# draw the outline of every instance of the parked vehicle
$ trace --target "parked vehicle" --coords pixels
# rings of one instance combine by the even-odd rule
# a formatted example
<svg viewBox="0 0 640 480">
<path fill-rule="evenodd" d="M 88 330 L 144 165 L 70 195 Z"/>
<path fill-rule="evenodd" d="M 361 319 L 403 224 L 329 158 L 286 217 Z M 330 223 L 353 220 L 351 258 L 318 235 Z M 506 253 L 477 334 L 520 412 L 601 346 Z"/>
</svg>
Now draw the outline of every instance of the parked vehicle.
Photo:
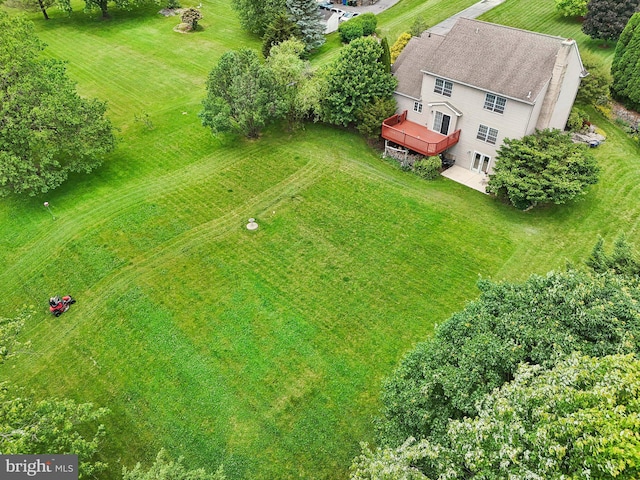
<svg viewBox="0 0 640 480">
<path fill-rule="evenodd" d="M 337 17 L 341 17 L 346 13 L 345 11 L 335 7 L 334 7 L 330 9 L 330 11 L 337 14 L 339 16 Z"/>
<path fill-rule="evenodd" d="M 328 2 L 324 1 L 326 2 L 319 3 L 318 5 L 320 9 L 327 10 L 331 10 L 332 6 L 332 3 Z"/>
<path fill-rule="evenodd" d="M 354 12 L 346 11 L 339 19 L 339 21 L 344 22 L 342 21 L 347 21 L 359 15 L 359 13 L 358 12 Z"/>
</svg>

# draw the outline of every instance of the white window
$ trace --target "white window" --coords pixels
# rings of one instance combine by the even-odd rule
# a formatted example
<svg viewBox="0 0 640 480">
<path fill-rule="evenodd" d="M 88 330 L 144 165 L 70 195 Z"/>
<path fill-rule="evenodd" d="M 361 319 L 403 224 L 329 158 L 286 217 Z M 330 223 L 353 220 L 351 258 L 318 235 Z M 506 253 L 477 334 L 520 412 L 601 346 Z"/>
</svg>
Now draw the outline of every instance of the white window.
<svg viewBox="0 0 640 480">
<path fill-rule="evenodd" d="M 434 92 L 440 94 L 451 97 L 452 93 L 453 83 L 444 79 L 436 78 Z"/>
<path fill-rule="evenodd" d="M 477 135 L 477 139 L 478 139 L 491 144 L 496 144 L 498 134 L 498 130 L 488 127 L 484 125 L 480 125 Z"/>
<path fill-rule="evenodd" d="M 491 111 L 502 114 L 504 112 L 506 104 L 506 99 L 492 94 L 487 93 L 485 99 L 484 108 Z"/>
<path fill-rule="evenodd" d="M 420 102 L 414 102 L 413 112 L 422 113 L 423 107 L 422 103 Z"/>
</svg>

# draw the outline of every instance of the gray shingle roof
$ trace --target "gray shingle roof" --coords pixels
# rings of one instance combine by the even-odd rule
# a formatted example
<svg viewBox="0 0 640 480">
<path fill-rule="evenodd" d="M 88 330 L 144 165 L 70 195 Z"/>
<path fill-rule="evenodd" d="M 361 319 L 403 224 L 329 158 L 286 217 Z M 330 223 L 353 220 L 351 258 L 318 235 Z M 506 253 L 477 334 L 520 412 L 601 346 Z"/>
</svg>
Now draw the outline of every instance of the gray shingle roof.
<svg viewBox="0 0 640 480">
<path fill-rule="evenodd" d="M 551 77 L 556 57 L 564 38 L 541 34 L 470 19 L 460 18 L 448 34 L 434 47 L 423 42 L 423 37 L 413 39 L 407 46 L 397 61 L 399 65 L 394 69 L 399 81 L 397 91 L 414 97 L 417 78 L 415 72 L 409 72 L 409 65 L 418 70 L 422 70 L 434 75 L 527 102 L 532 103 Z"/>
<path fill-rule="evenodd" d="M 392 69 L 398 81 L 397 92 L 407 95 L 416 99 L 420 99 L 423 74 L 421 70 L 426 63 L 428 58 L 444 39 L 445 37 L 433 34 L 429 35 L 426 31 L 422 36 L 411 38 L 396 61 L 393 65 Z"/>
</svg>

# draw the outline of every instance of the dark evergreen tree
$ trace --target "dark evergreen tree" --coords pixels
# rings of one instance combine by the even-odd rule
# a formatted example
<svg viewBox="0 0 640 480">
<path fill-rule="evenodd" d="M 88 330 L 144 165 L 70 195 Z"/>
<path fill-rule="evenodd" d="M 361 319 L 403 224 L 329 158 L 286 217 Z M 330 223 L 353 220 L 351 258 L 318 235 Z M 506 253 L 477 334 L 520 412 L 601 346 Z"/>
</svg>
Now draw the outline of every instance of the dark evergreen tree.
<svg viewBox="0 0 640 480">
<path fill-rule="evenodd" d="M 262 53 L 265 58 L 269 56 L 272 47 L 292 38 L 301 38 L 300 30 L 297 24 L 291 20 L 287 14 L 283 13 L 276 16 L 272 23 L 267 28 L 263 37 Z"/>
<path fill-rule="evenodd" d="M 386 37 L 383 37 L 380 43 L 383 50 L 380 60 L 380 62 L 384 65 L 387 72 L 391 72 L 391 58 L 389 45 Z"/>
<path fill-rule="evenodd" d="M 322 15 L 319 10 L 316 0 L 286 0 L 286 6 L 290 18 L 298 27 L 307 52 L 317 49 L 325 43 L 325 39 L 324 34 L 325 26 Z"/>
<path fill-rule="evenodd" d="M 640 107 L 640 13 L 636 13 L 631 18 L 623 31 L 617 44 L 611 70 L 613 81 L 611 88 L 614 97 L 622 101 L 629 107 L 638 110 Z"/>
<path fill-rule="evenodd" d="M 601 39 L 607 41 L 616 41 L 620 35 L 631 16 L 637 11 L 640 4 L 640 0 L 590 0 L 587 7 L 588 11 L 582 26 L 582 31 L 586 34 L 595 39 Z"/>
</svg>

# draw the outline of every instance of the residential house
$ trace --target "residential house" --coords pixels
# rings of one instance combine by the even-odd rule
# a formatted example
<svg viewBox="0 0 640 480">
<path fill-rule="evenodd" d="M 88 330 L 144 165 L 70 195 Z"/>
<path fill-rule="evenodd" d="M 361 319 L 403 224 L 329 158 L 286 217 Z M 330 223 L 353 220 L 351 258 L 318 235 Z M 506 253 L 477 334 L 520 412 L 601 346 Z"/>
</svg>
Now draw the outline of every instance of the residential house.
<svg viewBox="0 0 640 480">
<path fill-rule="evenodd" d="M 399 84 L 395 93 L 399 114 L 384 121 L 382 132 L 383 138 L 426 155 L 442 154 L 457 166 L 480 174 L 492 172 L 497 150 L 505 138 L 519 138 L 545 128 L 564 129 L 582 77 L 586 76 L 575 40 L 541 34 L 470 19 L 460 18 L 445 37 L 427 32 L 411 39 L 392 67 Z"/>
</svg>

